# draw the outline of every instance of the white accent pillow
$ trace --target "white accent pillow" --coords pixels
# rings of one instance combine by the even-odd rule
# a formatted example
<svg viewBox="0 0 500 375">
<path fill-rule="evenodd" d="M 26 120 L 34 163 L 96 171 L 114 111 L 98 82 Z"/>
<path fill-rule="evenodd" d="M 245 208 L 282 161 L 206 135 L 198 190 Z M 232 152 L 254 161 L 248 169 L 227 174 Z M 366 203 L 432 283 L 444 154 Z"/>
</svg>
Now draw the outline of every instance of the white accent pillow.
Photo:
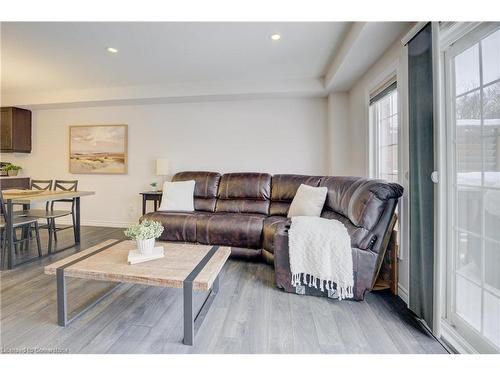
<svg viewBox="0 0 500 375">
<path fill-rule="evenodd" d="M 163 184 L 162 197 L 159 211 L 194 211 L 194 196 L 195 180 L 188 180 L 190 181 L 168 182 L 168 181 Z"/>
<path fill-rule="evenodd" d="M 298 189 L 293 199 L 289 209 L 287 217 L 290 218 L 296 216 L 311 216 L 320 217 L 327 195 L 328 190 L 327 187 L 313 187 L 305 184 L 301 184 Z"/>
</svg>

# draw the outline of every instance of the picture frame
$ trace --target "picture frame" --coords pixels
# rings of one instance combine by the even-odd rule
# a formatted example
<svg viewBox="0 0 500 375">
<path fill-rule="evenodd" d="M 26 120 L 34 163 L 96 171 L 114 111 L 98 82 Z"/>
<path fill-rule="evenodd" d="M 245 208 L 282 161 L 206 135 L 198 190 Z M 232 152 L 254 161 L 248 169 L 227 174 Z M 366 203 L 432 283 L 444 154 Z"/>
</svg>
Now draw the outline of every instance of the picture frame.
<svg viewBox="0 0 500 375">
<path fill-rule="evenodd" d="M 128 125 L 124 124 L 119 125 L 73 125 L 69 126 L 69 171 L 73 174 L 128 174 Z"/>
</svg>

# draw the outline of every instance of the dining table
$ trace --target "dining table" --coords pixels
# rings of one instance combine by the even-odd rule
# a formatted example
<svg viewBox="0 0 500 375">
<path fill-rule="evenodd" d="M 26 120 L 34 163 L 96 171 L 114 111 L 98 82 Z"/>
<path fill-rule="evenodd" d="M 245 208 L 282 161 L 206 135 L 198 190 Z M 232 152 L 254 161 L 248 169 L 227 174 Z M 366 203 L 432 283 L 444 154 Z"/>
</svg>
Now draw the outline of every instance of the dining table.
<svg viewBox="0 0 500 375">
<path fill-rule="evenodd" d="M 3 191 L 6 212 L 5 219 L 5 226 L 8 256 L 7 263 L 7 268 L 11 269 L 17 264 L 14 264 L 14 252 L 15 254 L 13 219 L 15 213 L 14 209 L 14 205 L 22 205 L 24 210 L 29 209 L 32 204 L 41 203 L 45 203 L 55 201 L 62 199 L 73 199 L 75 203 L 75 232 L 74 236 L 75 244 L 69 247 L 80 246 L 81 234 L 80 205 L 80 198 L 86 196 L 95 195 L 94 191 L 63 191 L 41 190 L 29 190 L 14 189 Z"/>
</svg>

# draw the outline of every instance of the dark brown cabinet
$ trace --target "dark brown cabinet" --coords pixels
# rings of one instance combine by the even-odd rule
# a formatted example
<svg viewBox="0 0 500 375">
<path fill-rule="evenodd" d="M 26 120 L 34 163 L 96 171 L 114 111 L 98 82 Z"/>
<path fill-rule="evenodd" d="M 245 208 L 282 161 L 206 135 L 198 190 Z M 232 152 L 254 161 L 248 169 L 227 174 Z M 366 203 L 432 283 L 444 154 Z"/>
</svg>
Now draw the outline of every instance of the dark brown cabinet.
<svg viewBox="0 0 500 375">
<path fill-rule="evenodd" d="M 13 189 L 30 189 L 30 178 L 28 177 L 0 177 L 0 190 Z"/>
<path fill-rule="evenodd" d="M 2 152 L 11 152 L 30 153 L 32 148 L 31 135 L 31 111 L 15 107 L 1 107 L 0 132 L 0 146 Z"/>
</svg>

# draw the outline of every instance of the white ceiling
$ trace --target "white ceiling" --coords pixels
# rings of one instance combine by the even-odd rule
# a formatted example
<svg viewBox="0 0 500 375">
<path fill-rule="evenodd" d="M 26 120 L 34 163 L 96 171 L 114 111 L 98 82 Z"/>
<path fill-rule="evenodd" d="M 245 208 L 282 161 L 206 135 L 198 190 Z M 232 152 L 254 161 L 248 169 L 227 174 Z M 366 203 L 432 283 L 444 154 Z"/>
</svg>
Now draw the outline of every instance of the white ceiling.
<svg viewBox="0 0 500 375">
<path fill-rule="evenodd" d="M 349 45 L 350 48 L 342 55 L 339 63 L 334 72 L 329 71 L 327 75 L 326 79 L 331 78 L 327 84 L 329 88 L 338 91 L 344 91 L 349 90 L 356 81 L 379 59 L 383 52 L 391 46 L 396 38 L 409 29 L 411 23 L 397 22 L 368 22 L 357 28 L 352 28 L 356 35 Z"/>
<path fill-rule="evenodd" d="M 332 54 L 338 46 L 349 25 L 345 23 L 130 23 L 93 23 L 6 23 L 2 25 L 2 83 L 5 91 L 20 90 L 73 89 L 97 87 L 145 85 L 259 79 L 288 79 L 318 77 L 323 75 Z M 105 50 L 107 46 L 116 47 L 120 52 L 113 56 Z M 281 41 L 273 42 L 269 36 L 274 33 L 281 33 Z"/>
<path fill-rule="evenodd" d="M 267 22 L 238 23 L 136 22 L 91 22 L 41 23 L 1 23 L 1 74 L 2 96 L 11 98 L 12 102 L 26 105 L 47 102 L 78 102 L 78 95 L 74 94 L 79 90 L 83 102 L 102 94 L 102 101 L 118 98 L 116 93 L 129 91 L 128 97 L 136 99 L 150 97 L 193 95 L 206 94 L 200 87 L 210 87 L 211 92 L 220 91 L 236 92 L 237 82 L 246 82 L 248 92 L 274 92 L 293 91 L 324 92 L 323 78 L 354 24 L 346 22 L 299 22 L 295 23 Z M 370 39 L 370 55 L 363 64 L 372 64 L 399 35 L 407 23 L 394 23 L 389 27 L 383 23 L 371 23 L 383 31 L 376 34 L 376 40 Z M 349 76 L 351 82 L 362 73 L 358 63 L 355 72 Z M 272 33 L 280 33 L 282 37 L 277 43 L 269 38 Z M 118 54 L 111 54 L 106 51 L 107 46 L 118 48 Z M 346 64 L 342 64 L 342 70 L 346 75 Z M 348 89 L 347 84 L 342 84 L 342 89 Z M 274 89 L 268 87 L 277 81 Z M 367 46 L 357 46 L 362 50 Z"/>
</svg>

